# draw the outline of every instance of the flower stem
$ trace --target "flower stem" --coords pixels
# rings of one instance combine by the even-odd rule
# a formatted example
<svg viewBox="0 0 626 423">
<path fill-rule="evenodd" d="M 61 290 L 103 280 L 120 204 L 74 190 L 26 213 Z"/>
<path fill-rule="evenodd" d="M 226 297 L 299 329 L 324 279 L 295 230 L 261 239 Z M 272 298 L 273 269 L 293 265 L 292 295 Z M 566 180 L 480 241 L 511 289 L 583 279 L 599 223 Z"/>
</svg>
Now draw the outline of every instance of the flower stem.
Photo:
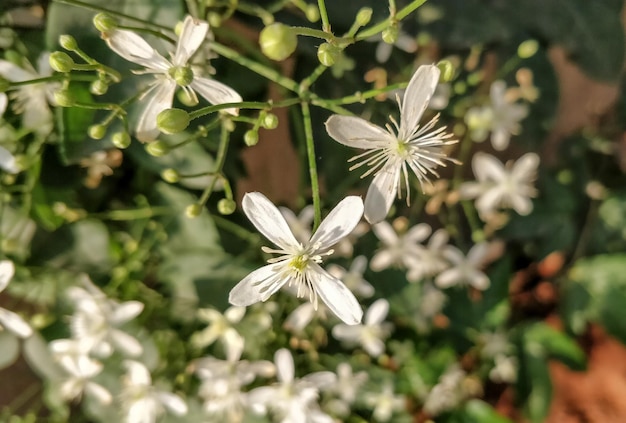
<svg viewBox="0 0 626 423">
<path fill-rule="evenodd" d="M 227 124 L 223 124 L 221 128 L 220 138 L 220 142 L 216 159 L 215 168 L 213 172 L 216 176 L 202 194 L 197 204 L 204 206 L 208 200 L 214 189 L 219 178 L 225 179 L 221 173 L 224 165 L 230 139 L 230 133 L 227 128 Z"/>
<path fill-rule="evenodd" d="M 314 210 L 314 217 L 313 232 L 317 229 L 321 221 L 321 213 L 320 196 L 316 160 L 316 156 L 313 135 L 309 104 L 306 102 L 302 102 L 301 105 L 302 115 L 304 126 L 310 177 Z"/>
<path fill-rule="evenodd" d="M 413 2 L 406 6 L 395 14 L 395 16 L 391 16 L 383 21 L 368 28 L 359 33 L 356 37 L 356 41 L 366 39 L 383 31 L 388 27 L 392 20 L 399 21 L 403 19 L 413 12 L 428 0 L 414 0 Z"/>
<path fill-rule="evenodd" d="M 301 99 L 295 98 L 291 98 L 278 102 L 274 102 L 270 101 L 266 102 L 252 102 L 226 103 L 209 106 L 199 109 L 189 113 L 190 120 L 196 119 L 221 110 L 231 108 L 269 110 L 273 108 L 287 107 L 299 103 Z"/>
<path fill-rule="evenodd" d="M 324 0 L 318 0 L 318 7 L 320 14 L 320 15 L 322 22 L 322 30 L 325 32 L 330 33 L 331 29 L 327 12 L 325 2 Z"/>
</svg>

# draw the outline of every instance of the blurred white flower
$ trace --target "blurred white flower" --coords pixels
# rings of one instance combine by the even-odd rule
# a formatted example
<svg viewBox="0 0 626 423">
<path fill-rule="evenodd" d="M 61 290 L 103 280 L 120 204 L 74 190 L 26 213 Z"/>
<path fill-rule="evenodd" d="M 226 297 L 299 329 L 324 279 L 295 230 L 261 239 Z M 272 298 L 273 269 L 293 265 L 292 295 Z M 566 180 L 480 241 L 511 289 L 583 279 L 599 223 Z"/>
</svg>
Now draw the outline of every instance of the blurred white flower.
<svg viewBox="0 0 626 423">
<path fill-rule="evenodd" d="M 462 386 L 462 383 L 466 376 L 465 370 L 464 372 L 457 363 L 448 368 L 444 374 L 440 378 L 437 384 L 431 389 L 426 398 L 423 407 L 424 411 L 430 415 L 435 416 L 452 409 L 458 405 L 465 397 L 465 393 Z"/>
<path fill-rule="evenodd" d="M 416 259 L 424 248 L 420 243 L 428 237 L 432 230 L 430 226 L 424 223 L 416 225 L 411 228 L 403 234 L 399 236 L 391 225 L 386 220 L 372 226 L 373 232 L 383 244 L 382 248 L 376 251 L 370 262 L 371 269 L 375 271 L 380 271 L 394 266 L 398 266 L 404 269 L 411 268 Z"/>
<path fill-rule="evenodd" d="M 492 83 L 490 90 L 490 104 L 469 109 L 464 119 L 468 125 L 473 140 L 480 142 L 486 139 L 488 133 L 491 132 L 491 141 L 493 148 L 499 151 L 505 150 L 509 146 L 510 136 L 518 134 L 521 128 L 519 123 L 528 115 L 528 107 L 523 104 L 514 103 L 509 101 L 506 96 L 506 82 L 499 80 Z"/>
<path fill-rule="evenodd" d="M 19 167 L 17 166 L 16 159 L 10 151 L 0 145 L 0 168 L 6 172 L 14 174 L 19 172 Z M 5 112 L 8 102 L 8 96 L 4 93 L 0 93 L 0 119 Z"/>
<path fill-rule="evenodd" d="M 342 362 L 337 367 L 337 381 L 328 392 L 336 396 L 327 404 L 327 408 L 332 412 L 341 416 L 345 416 L 349 415 L 352 406 L 356 400 L 359 391 L 368 379 L 368 374 L 364 371 L 353 373 L 352 367 L 347 362 Z"/>
<path fill-rule="evenodd" d="M 125 416 L 125 422 L 130 423 L 154 423 L 166 411 L 177 416 L 186 415 L 188 407 L 184 400 L 177 395 L 170 392 L 159 390 L 152 386 L 152 379 L 148 370 L 145 365 L 139 362 L 131 360 L 125 360 L 124 364 L 126 372 L 120 397 L 123 405 L 123 409 Z"/>
<path fill-rule="evenodd" d="M 17 314 L 9 310 L 0 307 L 0 329 L 6 330 L 10 332 L 14 335 L 20 338 L 26 338 L 32 335 L 33 331 L 29 324 L 21 317 Z M 0 260 L 0 292 L 4 291 L 13 277 L 15 271 L 15 267 L 12 261 L 8 260 Z"/>
<path fill-rule="evenodd" d="M 479 290 L 484 290 L 489 287 L 490 281 L 488 277 L 481 269 L 485 264 L 488 256 L 490 252 L 488 243 L 483 242 L 473 246 L 466 256 L 457 248 L 453 246 L 448 246 L 444 252 L 445 257 L 451 262 L 452 267 L 439 274 L 435 280 L 435 284 L 440 288 L 448 288 L 454 286 L 464 286 L 469 285 Z"/>
<path fill-rule="evenodd" d="M 400 30 L 395 43 L 391 44 L 382 40 L 382 37 L 374 37 L 373 40 L 378 42 L 375 53 L 376 60 L 380 63 L 384 63 L 388 61 L 391 56 L 394 47 L 395 47 L 407 53 L 413 53 L 417 51 L 418 46 L 416 37 L 410 35 L 405 32 Z"/>
<path fill-rule="evenodd" d="M 320 388 L 330 388 L 336 381 L 336 375 L 328 371 L 316 372 L 300 378 L 295 378 L 293 357 L 288 349 L 279 349 L 275 354 L 274 360 L 277 372 L 278 384 L 256 388 L 249 393 L 249 400 L 256 407 L 257 411 L 272 411 L 282 423 L 333 423 L 333 419 L 319 409 L 318 400 Z"/>
<path fill-rule="evenodd" d="M 308 302 L 309 303 L 303 303 L 290 313 L 283 323 L 283 327 L 288 331 L 298 335 L 302 334 L 307 325 L 316 317 L 320 318 L 324 320 L 327 318 L 327 307 L 323 304 L 316 309 L 312 303 Z"/>
<path fill-rule="evenodd" d="M 513 383 L 517 381 L 518 367 L 518 363 L 516 357 L 503 354 L 499 354 L 494 357 L 494 365 L 489 373 L 489 378 L 496 383 Z"/>
<path fill-rule="evenodd" d="M 136 357 L 142 353 L 143 347 L 137 339 L 119 328 L 136 317 L 142 312 L 144 307 L 143 303 L 136 301 L 130 301 L 119 303 L 109 298 L 85 276 L 82 281 L 84 287 L 69 287 L 66 294 L 74 304 L 76 310 L 70 319 L 70 325 L 72 337 L 87 345 L 88 351 L 96 356 L 104 358 L 110 356 L 116 350 L 127 356 Z"/>
<path fill-rule="evenodd" d="M 22 115 L 22 123 L 24 127 L 33 130 L 39 134 L 46 135 L 52 130 L 53 124 L 53 116 L 48 104 L 55 104 L 53 94 L 59 85 L 59 83 L 48 83 L 43 82 L 39 83 L 21 85 L 9 94 L 13 102 L 13 108 L 15 112 Z M 38 70 L 34 69 L 31 64 L 24 60 L 24 66 L 20 67 L 13 63 L 5 60 L 0 60 L 0 76 L 11 82 L 19 82 L 44 78 L 52 75 L 52 70 L 49 64 L 49 57 L 50 53 L 42 53 L 38 60 L 37 66 Z"/>
<path fill-rule="evenodd" d="M 336 278 L 343 281 L 350 291 L 363 298 L 370 298 L 374 293 L 374 287 L 367 281 L 363 278 L 363 274 L 367 268 L 367 258 L 364 256 L 359 256 L 354 258 L 348 271 L 341 266 L 334 264 L 332 264 L 327 267 L 329 273 Z"/>
<path fill-rule="evenodd" d="M 392 118 L 393 127 L 388 124 L 385 129 L 371 123 L 361 118 L 353 116 L 332 115 L 326 122 L 326 128 L 329 135 L 338 142 L 347 146 L 367 150 L 349 160 L 358 161 L 350 170 L 366 165 L 370 167 L 362 177 L 375 173 L 365 200 L 365 218 L 371 223 L 380 222 L 386 217 L 396 197 L 401 198 L 403 184 L 406 190 L 407 204 L 410 200 L 409 169 L 415 174 L 421 184 L 428 181 L 430 176 L 439 176 L 435 170 L 436 166 L 445 166 L 445 160 L 455 162 L 446 156 L 444 146 L 458 142 L 450 139 L 454 135 L 445 133 L 446 127 L 434 128 L 437 123 L 439 115 L 422 127 L 419 122 L 439 81 L 440 71 L 435 65 L 419 66 L 410 81 L 400 107 L 400 125 Z"/>
<path fill-rule="evenodd" d="M 226 351 L 229 351 L 233 347 L 233 341 L 237 343 L 243 343 L 243 339 L 234 327 L 234 325 L 240 322 L 244 316 L 246 311 L 245 307 L 229 307 L 223 314 L 216 310 L 207 308 L 198 310 L 197 314 L 199 319 L 209 325 L 204 330 L 194 333 L 189 341 L 198 348 L 203 348 L 213 343 L 219 339 L 223 344 Z"/>
<path fill-rule="evenodd" d="M 510 342 L 508 336 L 503 332 L 488 332 L 479 334 L 480 355 L 485 359 L 493 360 L 493 366 L 489 373 L 489 378 L 497 383 L 511 383 L 516 381 L 517 377 L 518 364 L 516 358 L 512 356 L 514 348 Z"/>
<path fill-rule="evenodd" d="M 388 313 L 389 307 L 388 301 L 384 299 L 379 299 L 370 306 L 365 315 L 364 324 L 355 325 L 351 326 L 343 324 L 338 324 L 332 328 L 332 333 L 333 337 L 349 345 L 360 345 L 371 357 L 376 357 L 382 354 L 385 348 L 384 340 L 390 335 L 393 325 L 389 322 L 384 321 Z"/>
<path fill-rule="evenodd" d="M 448 263 L 444 255 L 445 248 L 449 240 L 449 235 L 444 229 L 440 229 L 432 234 L 425 248 L 420 248 L 417 255 L 409 258 L 407 280 L 410 282 L 418 281 L 424 278 L 435 276 L 448 268 Z"/>
<path fill-rule="evenodd" d="M 418 333 L 424 333 L 430 329 L 432 320 L 435 316 L 441 312 L 447 299 L 446 295 L 438 288 L 429 282 L 421 285 L 421 294 L 419 300 L 419 304 L 414 315 L 414 320 Z"/>
<path fill-rule="evenodd" d="M 392 382 L 386 381 L 382 386 L 382 390 L 376 393 L 370 392 L 364 394 L 364 400 L 367 406 L 373 408 L 373 417 L 378 421 L 385 422 L 390 420 L 394 412 L 400 411 L 405 409 L 405 400 L 403 396 L 397 395 L 394 392 L 394 388 Z"/>
<path fill-rule="evenodd" d="M 341 201 L 322 222 L 308 242 L 302 243 L 297 241 L 279 210 L 262 193 L 254 192 L 245 194 L 242 204 L 245 214 L 259 231 L 276 245 L 278 249 L 263 247 L 263 252 L 280 254 L 280 256 L 269 260 L 267 265 L 250 273 L 232 289 L 229 295 L 230 303 L 237 306 L 246 306 L 266 300 L 283 286 L 296 286 L 298 298 L 307 295 L 316 308 L 318 304 L 318 296 L 340 319 L 349 324 L 358 324 L 362 317 L 362 310 L 357 300 L 341 281 L 332 276 L 320 266 L 325 255 L 329 255 L 334 244 L 353 230 L 362 216 L 363 204 L 359 197 L 350 196 Z"/>
<path fill-rule="evenodd" d="M 211 104 L 237 103 L 242 101 L 240 95 L 231 88 L 215 80 L 203 77 L 197 74 L 197 69 L 191 66 L 189 61 L 205 40 L 209 31 L 209 23 L 186 16 L 183 22 L 181 32 L 174 52 L 170 52 L 171 61 L 165 58 L 153 48 L 141 37 L 133 32 L 126 30 L 116 29 L 103 33 L 103 37 L 108 45 L 113 51 L 127 60 L 147 68 L 141 73 L 148 73 L 153 74 L 155 78 L 145 96 L 147 104 L 140 117 L 136 130 L 136 135 L 138 139 L 144 142 L 155 140 L 159 134 L 157 127 L 157 115 L 165 109 L 171 108 L 176 87 L 180 86 L 193 101 L 197 102 L 196 91 Z M 235 108 L 228 108 L 227 112 L 237 115 L 239 110 Z"/>
<path fill-rule="evenodd" d="M 466 199 L 477 198 L 475 206 L 482 218 L 486 219 L 500 208 L 513 208 L 519 215 L 528 215 L 532 210 L 533 206 L 531 198 L 536 196 L 537 192 L 533 183 L 536 178 L 537 169 L 539 164 L 539 156 L 534 153 L 528 153 L 519 158 L 516 162 L 508 161 L 504 166 L 496 157 L 483 153 L 476 153 L 472 160 L 472 169 L 478 181 L 472 182 L 466 182 L 461 185 L 460 190 L 461 197 Z"/>
</svg>

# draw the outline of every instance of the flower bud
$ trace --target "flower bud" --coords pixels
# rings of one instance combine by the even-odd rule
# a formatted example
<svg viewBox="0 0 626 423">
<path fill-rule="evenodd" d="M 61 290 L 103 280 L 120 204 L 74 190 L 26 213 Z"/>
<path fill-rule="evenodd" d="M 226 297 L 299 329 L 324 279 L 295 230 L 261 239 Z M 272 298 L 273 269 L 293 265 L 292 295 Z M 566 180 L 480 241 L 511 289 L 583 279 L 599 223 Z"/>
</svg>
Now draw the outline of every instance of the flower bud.
<svg viewBox="0 0 626 423">
<path fill-rule="evenodd" d="M 355 19 L 356 23 L 360 26 L 364 26 L 368 24 L 370 22 L 373 12 L 372 8 L 366 7 L 362 7 L 358 12 Z"/>
<path fill-rule="evenodd" d="M 97 30 L 101 32 L 107 32 L 114 29 L 119 25 L 114 17 L 107 13 L 102 12 L 95 15 L 93 19 L 93 23 Z"/>
<path fill-rule="evenodd" d="M 224 198 L 219 201 L 217 205 L 218 212 L 223 215 L 229 215 L 233 213 L 236 209 L 236 203 L 232 199 L 228 199 Z"/>
<path fill-rule="evenodd" d="M 75 51 L 78 47 L 76 40 L 73 36 L 65 34 L 59 37 L 59 43 L 61 47 L 69 51 Z"/>
<path fill-rule="evenodd" d="M 101 95 L 105 94 L 108 90 L 109 85 L 107 83 L 100 79 L 93 81 L 90 85 L 90 92 L 95 95 Z"/>
<path fill-rule="evenodd" d="M 389 44 L 393 44 L 397 41 L 399 33 L 399 29 L 397 24 L 392 23 L 389 27 L 382 32 L 382 37 L 383 41 Z"/>
<path fill-rule="evenodd" d="M 198 204 L 192 204 L 188 206 L 187 206 L 185 210 L 185 215 L 189 218 L 194 218 L 200 215 L 202 208 L 203 207 Z"/>
<path fill-rule="evenodd" d="M 173 134 L 181 132 L 188 127 L 190 120 L 189 114 L 181 109 L 173 108 L 171 109 L 167 109 L 159 113 L 157 117 L 157 128 L 162 132 L 166 134 Z"/>
<path fill-rule="evenodd" d="M 192 71 L 191 67 L 187 66 L 178 66 L 170 69 L 170 74 L 178 85 L 182 87 L 186 87 L 193 81 L 194 75 L 193 71 Z"/>
<path fill-rule="evenodd" d="M 75 103 L 75 98 L 73 94 L 71 94 L 69 90 L 65 89 L 60 89 L 62 90 L 55 91 L 53 96 L 55 101 L 59 106 L 64 107 L 72 107 Z"/>
<path fill-rule="evenodd" d="M 221 26 L 223 21 L 222 17 L 219 13 L 210 12 L 207 16 L 207 20 L 211 28 L 217 28 Z"/>
<path fill-rule="evenodd" d="M 539 45 L 536 40 L 530 39 L 532 40 L 527 40 L 521 43 L 518 47 L 517 53 L 519 57 L 523 59 L 527 59 L 535 55 L 539 49 Z"/>
<path fill-rule="evenodd" d="M 161 176 L 166 182 L 171 183 L 176 183 L 180 180 L 180 176 L 179 172 L 174 169 L 170 168 L 166 169 L 161 172 Z"/>
<path fill-rule="evenodd" d="M 316 22 L 320 19 L 320 15 L 318 7 L 312 4 L 311 4 L 306 7 L 305 11 L 305 15 L 308 21 L 311 22 Z"/>
<path fill-rule="evenodd" d="M 65 73 L 70 72 L 73 68 L 75 63 L 71 57 L 67 54 L 63 52 L 59 51 L 55 51 L 50 54 L 49 59 L 49 63 L 52 69 L 58 72 Z"/>
<path fill-rule="evenodd" d="M 271 113 L 267 113 L 263 118 L 261 122 L 261 125 L 266 129 L 274 129 L 278 126 L 279 120 L 277 116 L 275 114 Z"/>
<path fill-rule="evenodd" d="M 244 141 L 247 146 L 253 146 L 257 144 L 258 142 L 258 132 L 255 130 L 251 129 L 251 130 L 246 131 L 244 135 Z"/>
<path fill-rule="evenodd" d="M 114 146 L 120 149 L 124 149 L 128 147 L 129 146 L 131 142 L 131 138 L 129 134 L 125 132 L 117 132 L 113 134 L 112 138 L 112 142 Z"/>
<path fill-rule="evenodd" d="M 317 55 L 320 62 L 322 64 L 329 67 L 333 65 L 339 57 L 341 53 L 341 51 L 338 47 L 333 45 L 329 43 L 322 43 L 318 49 Z"/>
<path fill-rule="evenodd" d="M 449 60 L 443 60 L 439 62 L 438 61 L 437 66 L 441 72 L 439 80 L 442 83 L 449 82 L 453 79 L 455 72 L 454 66 Z"/>
<path fill-rule="evenodd" d="M 297 46 L 297 34 L 289 27 L 280 23 L 274 23 L 264 28 L 261 32 L 259 40 L 260 45 L 263 52 L 266 56 L 274 60 L 281 61 L 290 56 L 295 50 Z"/>
<path fill-rule="evenodd" d="M 155 157 L 159 157 L 163 156 L 169 152 L 169 147 L 164 143 L 160 141 L 155 141 L 148 144 L 147 144 L 145 148 L 148 153 L 149 154 Z"/>
<path fill-rule="evenodd" d="M 97 140 L 102 139 L 106 134 L 107 129 L 106 126 L 99 124 L 93 124 L 95 125 L 91 125 L 88 129 L 88 134 L 92 139 L 96 139 Z"/>
</svg>

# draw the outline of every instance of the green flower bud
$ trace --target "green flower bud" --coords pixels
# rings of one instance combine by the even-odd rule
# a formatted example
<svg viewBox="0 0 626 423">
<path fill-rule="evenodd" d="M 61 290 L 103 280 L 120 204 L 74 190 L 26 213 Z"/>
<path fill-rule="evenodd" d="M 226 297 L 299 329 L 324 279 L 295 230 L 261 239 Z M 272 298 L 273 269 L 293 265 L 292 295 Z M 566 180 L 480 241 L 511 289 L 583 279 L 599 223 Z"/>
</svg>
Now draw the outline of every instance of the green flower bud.
<svg viewBox="0 0 626 423">
<path fill-rule="evenodd" d="M 368 7 L 363 7 L 365 8 L 361 8 L 358 12 L 355 20 L 358 25 L 363 26 L 367 25 L 370 21 L 373 13 L 372 9 Z"/>
<path fill-rule="evenodd" d="M 383 41 L 389 44 L 393 44 L 397 41 L 399 33 L 399 29 L 397 24 L 391 24 L 389 27 L 382 32 L 382 37 Z"/>
<path fill-rule="evenodd" d="M 319 62 L 322 64 L 329 67 L 335 64 L 336 60 L 340 58 L 341 53 L 341 49 L 329 43 L 324 43 L 319 46 L 317 54 Z"/>
<path fill-rule="evenodd" d="M 297 46 L 297 35 L 290 27 L 280 23 L 274 23 L 264 28 L 261 32 L 259 40 L 260 45 L 263 52 L 266 56 L 274 60 L 281 61 L 290 56 L 295 50 Z"/>
<path fill-rule="evenodd" d="M 116 132 L 112 137 L 112 142 L 114 146 L 120 149 L 126 149 L 131 143 L 131 138 L 129 134 L 125 132 Z"/>
<path fill-rule="evenodd" d="M 449 82 L 453 79 L 455 72 L 454 66 L 449 60 L 443 60 L 436 64 L 441 72 L 439 82 Z"/>
<path fill-rule="evenodd" d="M 218 211 L 220 214 L 225 215 L 229 215 L 233 213 L 236 209 L 236 203 L 232 199 L 228 199 L 224 198 L 219 201 L 217 205 Z"/>
<path fill-rule="evenodd" d="M 320 19 L 320 15 L 318 7 L 314 5 L 311 4 L 306 7 L 305 11 L 305 15 L 308 21 L 311 22 L 316 22 Z"/>
<path fill-rule="evenodd" d="M 106 135 L 107 127 L 103 125 L 99 124 L 93 124 L 95 125 L 91 125 L 88 129 L 88 133 L 91 138 L 97 140 L 101 139 Z"/>
<path fill-rule="evenodd" d="M 247 146 L 253 146 L 257 144 L 258 142 L 258 132 L 255 130 L 251 129 L 251 130 L 246 131 L 244 135 L 244 141 Z"/>
<path fill-rule="evenodd" d="M 102 12 L 95 15 L 93 19 L 93 23 L 97 30 L 101 32 L 107 32 L 112 30 L 116 28 L 118 24 L 115 18 L 109 14 Z"/>
<path fill-rule="evenodd" d="M 278 126 L 279 120 L 277 116 L 275 114 L 271 113 L 267 113 L 262 120 L 261 125 L 266 129 L 274 129 Z"/>
<path fill-rule="evenodd" d="M 169 73 L 179 86 L 185 87 L 189 85 L 193 81 L 194 75 L 193 71 L 192 71 L 191 67 L 187 66 L 178 66 L 176 67 L 172 67 L 169 71 Z"/>
<path fill-rule="evenodd" d="M 166 169 L 161 172 L 161 176 L 166 182 L 171 183 L 177 183 L 180 179 L 180 173 L 174 169 L 170 168 L 169 168 L 167 169 Z"/>
<path fill-rule="evenodd" d="M 3 93 L 7 91 L 11 86 L 11 82 L 0 76 L 0 93 Z"/>
<path fill-rule="evenodd" d="M 100 79 L 93 81 L 90 85 L 90 92 L 95 95 L 101 95 L 105 94 L 108 90 L 109 85 L 107 83 Z"/>
<path fill-rule="evenodd" d="M 50 54 L 49 59 L 49 63 L 52 69 L 58 72 L 65 73 L 70 72 L 73 68 L 75 63 L 71 57 L 67 54 L 63 52 L 59 51 L 55 51 Z"/>
<path fill-rule="evenodd" d="M 73 36 L 65 34 L 59 37 L 59 43 L 61 47 L 69 51 L 75 51 L 78 47 L 76 40 Z"/>
<path fill-rule="evenodd" d="M 192 204 L 188 206 L 187 206 L 185 210 L 185 215 L 189 218 L 194 218 L 198 216 L 199 216 L 202 211 L 202 206 L 198 204 Z"/>
<path fill-rule="evenodd" d="M 177 96 L 178 101 L 179 101 L 184 105 L 190 107 L 192 107 L 198 104 L 197 96 L 195 99 L 192 95 L 189 94 L 188 90 L 177 90 L 176 96 Z"/>
<path fill-rule="evenodd" d="M 75 97 L 70 91 L 65 89 L 62 89 L 54 92 L 54 99 L 57 104 L 62 107 L 72 107 L 75 103 Z"/>
<path fill-rule="evenodd" d="M 523 59 L 527 59 L 535 55 L 539 49 L 539 45 L 536 40 L 530 39 L 532 40 L 527 40 L 521 43 L 518 47 L 517 53 L 519 57 Z"/>
<path fill-rule="evenodd" d="M 221 15 L 217 13 L 212 12 L 207 15 L 207 20 L 211 28 L 219 28 L 222 24 L 223 20 Z"/>
<path fill-rule="evenodd" d="M 171 109 L 167 109 L 159 113 L 157 117 L 157 128 L 162 132 L 166 134 L 173 134 L 181 132 L 188 127 L 190 120 L 189 114 L 181 109 L 173 108 Z"/>
<path fill-rule="evenodd" d="M 169 148 L 166 144 L 160 141 L 153 141 L 155 142 L 148 143 L 145 148 L 148 153 L 149 154 L 155 157 L 159 157 L 163 156 L 168 153 L 170 149 Z"/>
<path fill-rule="evenodd" d="M 222 122 L 223 127 L 226 131 L 231 132 L 232 132 L 235 130 L 235 126 L 234 122 L 230 119 L 224 119 Z M 223 115 L 226 116 L 227 118 L 227 115 Z"/>
</svg>

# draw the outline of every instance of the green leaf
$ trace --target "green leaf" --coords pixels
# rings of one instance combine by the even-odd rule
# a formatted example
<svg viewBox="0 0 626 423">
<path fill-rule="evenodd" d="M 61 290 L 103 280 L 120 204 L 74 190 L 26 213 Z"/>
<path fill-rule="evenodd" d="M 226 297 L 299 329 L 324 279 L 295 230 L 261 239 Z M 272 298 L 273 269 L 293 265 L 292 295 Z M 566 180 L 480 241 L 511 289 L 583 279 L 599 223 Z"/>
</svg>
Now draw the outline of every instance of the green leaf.
<svg viewBox="0 0 626 423">
<path fill-rule="evenodd" d="M 496 412 L 491 406 L 483 401 L 476 399 L 471 399 L 465 405 L 464 412 L 467 417 L 464 421 L 468 423 L 512 423 L 512 421 Z"/>
<path fill-rule="evenodd" d="M 542 350 L 546 358 L 555 358 L 572 368 L 578 370 L 583 370 L 585 367 L 585 354 L 575 341 L 568 335 L 551 327 L 544 323 L 535 323 L 525 330 L 525 345 L 534 351 Z"/>
<path fill-rule="evenodd" d="M 552 397 L 552 387 L 547 360 L 543 356 L 535 354 L 531 352 L 525 352 L 520 363 L 520 380 L 518 383 L 518 391 L 523 402 L 523 407 L 526 414 L 533 423 L 540 423 L 544 422 L 549 410 Z"/>
<path fill-rule="evenodd" d="M 600 314 L 600 320 L 602 324 L 609 333 L 619 339 L 621 342 L 626 344 L 626 321 L 624 318 L 624 308 L 626 304 L 626 287 L 622 286 L 609 286 L 601 299 Z"/>
</svg>

